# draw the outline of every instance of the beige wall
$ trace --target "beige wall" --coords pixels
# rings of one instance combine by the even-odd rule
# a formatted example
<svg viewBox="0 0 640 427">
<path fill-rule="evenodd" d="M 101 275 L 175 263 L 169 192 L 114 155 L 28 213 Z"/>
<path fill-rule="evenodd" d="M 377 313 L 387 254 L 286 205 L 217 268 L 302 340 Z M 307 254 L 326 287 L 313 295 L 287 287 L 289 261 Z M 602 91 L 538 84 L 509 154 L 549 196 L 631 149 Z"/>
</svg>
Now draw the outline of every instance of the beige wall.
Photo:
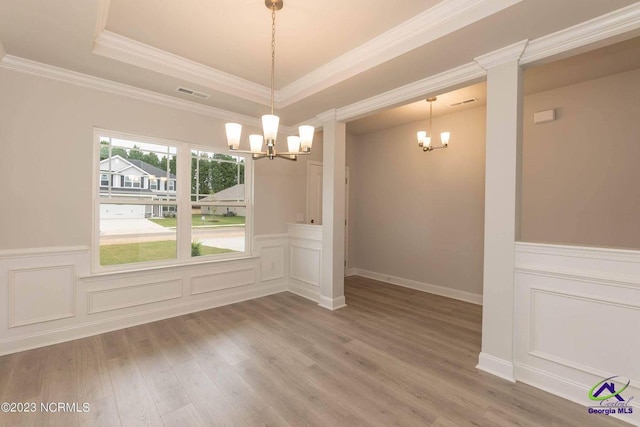
<svg viewBox="0 0 640 427">
<path fill-rule="evenodd" d="M 76 245 L 90 245 L 92 229 L 92 193 L 93 126 L 119 131 L 176 140 L 218 148 L 226 151 L 224 121 L 210 117 L 26 74 L 0 69 L 0 159 L 1 199 L 0 216 L 0 249 L 13 249 Z M 255 234 L 286 233 L 286 222 L 293 222 L 297 212 L 304 212 L 306 162 L 304 158 L 297 163 L 280 160 L 256 162 L 255 185 Z M 320 147 L 321 138 L 316 135 L 315 146 Z"/>
<path fill-rule="evenodd" d="M 289 161 L 282 159 L 269 160 L 263 159 L 255 163 L 255 184 L 254 199 L 257 207 L 254 222 L 255 234 L 287 233 L 286 223 L 296 223 L 298 213 L 304 215 L 306 220 L 306 199 L 307 161 L 322 161 L 322 142 L 323 136 L 322 132 L 317 132 L 314 136 L 312 151 L 309 156 L 300 156 L 296 162 Z"/>
<path fill-rule="evenodd" d="M 521 235 L 522 241 L 632 248 L 640 249 L 640 192 L 638 188 L 640 181 L 640 69 L 528 96 L 524 104 L 523 173 Z M 557 121 L 537 125 L 533 124 L 533 112 L 557 108 Z"/>
<path fill-rule="evenodd" d="M 485 109 L 481 107 L 434 118 L 434 128 L 452 131 L 450 148 L 423 154 L 416 143 L 416 132 L 427 124 L 423 121 L 352 138 L 347 144 L 347 162 L 351 169 L 350 206 L 351 230 L 352 234 L 350 264 L 362 269 L 479 294 L 482 290 L 484 207 L 484 165 Z"/>
</svg>

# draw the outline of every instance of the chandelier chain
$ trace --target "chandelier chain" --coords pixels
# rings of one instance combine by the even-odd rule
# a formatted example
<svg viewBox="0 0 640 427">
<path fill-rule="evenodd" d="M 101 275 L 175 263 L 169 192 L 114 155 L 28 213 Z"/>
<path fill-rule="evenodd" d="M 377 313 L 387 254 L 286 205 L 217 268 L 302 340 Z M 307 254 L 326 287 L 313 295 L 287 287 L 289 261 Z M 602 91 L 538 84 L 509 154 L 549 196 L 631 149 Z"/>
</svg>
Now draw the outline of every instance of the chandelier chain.
<svg viewBox="0 0 640 427">
<path fill-rule="evenodd" d="M 277 4 L 273 3 L 272 8 L 272 46 L 271 79 L 271 114 L 274 115 L 274 106 L 275 84 L 275 58 L 276 48 L 275 37 L 276 27 L 275 23 L 276 15 L 276 5 Z"/>
<path fill-rule="evenodd" d="M 429 123 L 428 133 L 429 137 L 431 137 L 432 133 L 432 115 L 433 101 L 431 101 L 429 102 L 430 106 Z"/>
</svg>

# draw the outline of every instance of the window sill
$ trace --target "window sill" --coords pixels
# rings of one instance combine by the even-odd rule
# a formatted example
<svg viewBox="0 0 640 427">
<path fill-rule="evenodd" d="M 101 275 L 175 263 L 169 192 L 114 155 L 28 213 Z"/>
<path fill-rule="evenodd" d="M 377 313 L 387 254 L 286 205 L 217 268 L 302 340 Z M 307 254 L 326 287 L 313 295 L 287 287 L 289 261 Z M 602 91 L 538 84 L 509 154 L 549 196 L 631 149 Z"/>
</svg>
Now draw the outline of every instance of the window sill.
<svg viewBox="0 0 640 427">
<path fill-rule="evenodd" d="M 78 276 L 79 279 L 91 281 L 93 279 L 98 279 L 121 276 L 125 277 L 148 273 L 166 272 L 167 270 L 174 271 L 178 271 L 196 267 L 219 265 L 230 264 L 258 260 L 259 256 L 243 256 L 233 258 L 191 261 L 182 263 L 170 264 L 137 268 L 118 270 L 101 271 L 82 276 Z"/>
</svg>

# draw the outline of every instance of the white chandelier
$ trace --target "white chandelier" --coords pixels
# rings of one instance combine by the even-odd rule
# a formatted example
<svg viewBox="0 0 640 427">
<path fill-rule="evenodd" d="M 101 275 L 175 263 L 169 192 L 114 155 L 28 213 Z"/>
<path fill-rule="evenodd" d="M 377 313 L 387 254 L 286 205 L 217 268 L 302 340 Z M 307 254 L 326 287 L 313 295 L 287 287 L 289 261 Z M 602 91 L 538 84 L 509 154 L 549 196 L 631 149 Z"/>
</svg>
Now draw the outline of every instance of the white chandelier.
<svg viewBox="0 0 640 427">
<path fill-rule="evenodd" d="M 436 149 L 447 148 L 449 143 L 450 137 L 450 132 L 441 132 L 440 134 L 441 146 L 435 146 L 431 145 L 432 125 L 432 104 L 438 99 L 435 97 L 431 97 L 426 99 L 430 106 L 429 113 L 429 137 L 426 131 L 417 131 L 418 146 L 422 148 L 424 152 L 428 152 L 432 151 Z"/>
<path fill-rule="evenodd" d="M 228 145 L 231 151 L 252 154 L 252 159 L 268 158 L 272 160 L 277 157 L 295 161 L 298 155 L 305 155 L 310 153 L 315 130 L 313 126 L 305 125 L 299 127 L 299 136 L 287 136 L 288 151 L 284 152 L 278 152 L 276 148 L 276 144 L 279 122 L 279 117 L 274 115 L 275 51 L 275 11 L 283 8 L 283 0 L 265 0 L 266 7 L 271 10 L 272 20 L 272 34 L 271 51 L 272 55 L 271 68 L 271 113 L 262 116 L 263 135 L 253 134 L 249 136 L 250 151 L 239 150 L 242 129 L 242 125 L 238 123 L 228 123 L 225 125 Z M 265 139 L 266 141 L 266 151 L 261 150 Z"/>
</svg>

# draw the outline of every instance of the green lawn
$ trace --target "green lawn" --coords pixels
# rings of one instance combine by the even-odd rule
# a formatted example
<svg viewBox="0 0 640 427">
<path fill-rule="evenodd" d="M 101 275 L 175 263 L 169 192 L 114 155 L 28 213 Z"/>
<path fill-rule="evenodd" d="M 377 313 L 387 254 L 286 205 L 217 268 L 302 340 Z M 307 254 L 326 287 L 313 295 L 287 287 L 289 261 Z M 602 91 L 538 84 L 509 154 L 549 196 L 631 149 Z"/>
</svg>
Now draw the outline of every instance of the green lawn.
<svg viewBox="0 0 640 427">
<path fill-rule="evenodd" d="M 124 244 L 102 245 L 100 248 L 100 264 L 103 266 L 164 260 L 176 258 L 176 242 L 172 240 L 160 241 Z M 200 246 L 201 256 L 235 252 L 228 249 Z"/>
<path fill-rule="evenodd" d="M 204 226 L 213 227 L 223 225 L 245 225 L 245 217 L 241 216 L 225 217 L 221 215 L 210 215 L 192 214 L 192 226 Z M 149 220 L 159 225 L 166 227 L 176 227 L 177 218 L 155 218 Z M 204 222 L 202 219 L 204 216 Z"/>
</svg>

